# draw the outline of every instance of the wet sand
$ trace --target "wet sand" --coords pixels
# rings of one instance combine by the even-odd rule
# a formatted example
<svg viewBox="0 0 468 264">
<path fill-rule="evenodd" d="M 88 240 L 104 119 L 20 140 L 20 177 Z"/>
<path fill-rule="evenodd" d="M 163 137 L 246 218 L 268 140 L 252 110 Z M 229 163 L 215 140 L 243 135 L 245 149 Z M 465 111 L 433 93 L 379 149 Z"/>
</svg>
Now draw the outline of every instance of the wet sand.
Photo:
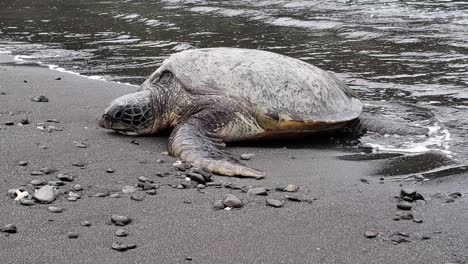
<svg viewBox="0 0 468 264">
<path fill-rule="evenodd" d="M 19 233 L 7 235 L 0 233 L 0 258 L 3 263 L 274 263 L 467 263 L 468 259 L 468 175 L 461 174 L 421 183 L 381 180 L 373 174 L 382 164 L 383 160 L 348 161 L 336 158 L 347 153 L 339 149 L 313 145 L 303 147 L 294 143 L 286 148 L 276 145 L 246 146 L 229 148 L 234 155 L 247 152 L 256 153 L 255 157 L 245 163 L 267 172 L 267 178 L 261 181 L 214 176 L 215 182 L 232 183 L 238 186 L 262 186 L 271 188 L 268 197 L 284 200 L 286 193 L 274 191 L 275 187 L 293 184 L 300 186 L 299 192 L 291 194 L 313 202 L 285 201 L 282 209 L 265 206 L 266 196 L 249 196 L 238 189 L 208 187 L 201 192 L 194 188 L 180 190 L 170 187 L 186 180 L 177 177 L 172 165 L 176 159 L 163 155 L 168 139 L 164 137 L 128 137 L 114 134 L 97 127 L 96 119 L 108 102 L 119 95 L 135 91 L 136 87 L 87 79 L 79 76 L 53 71 L 43 67 L 14 65 L 9 56 L 0 56 L 0 92 L 6 93 L 0 96 L 0 194 L 0 227 L 15 223 Z M 34 179 L 54 180 L 57 173 L 43 176 L 31 176 L 31 171 L 36 171 L 43 167 L 52 167 L 76 177 L 74 181 L 63 186 L 59 190 L 66 191 L 76 184 L 83 185 L 82 198 L 75 202 L 67 201 L 63 192 L 53 204 L 65 210 L 57 215 L 46 210 L 49 205 L 22 206 L 6 195 L 8 190 L 23 186 L 29 190 L 34 190 L 28 183 Z M 408 220 L 394 221 L 398 195 L 402 185 L 415 188 L 429 201 L 413 203 L 413 215 L 423 220 L 421 224 Z M 94 197 L 99 192 L 118 193 L 123 186 L 136 184 L 139 176 L 144 176 L 161 185 L 154 196 L 146 195 L 143 201 L 132 201 L 127 193 L 120 198 Z M 237 195 L 244 203 L 243 208 L 226 211 L 213 210 L 213 203 L 227 193 Z M 128 215 L 134 220 L 125 228 L 130 234 L 122 239 L 113 234 L 119 228 L 109 224 L 111 214 Z M 137 244 L 137 248 L 124 252 L 113 251 L 110 246 L 116 241 Z M 56 119 L 61 123 L 45 123 L 64 129 L 50 133 L 37 129 L 38 123 L 44 123 L 49 119 Z M 396 232 L 408 233 L 410 242 L 394 244 L 391 239 Z M 41 94 L 47 96 L 50 101 L 46 103 L 33 102 L 29 99 Z M 447 194 L 460 191 L 463 196 L 447 204 Z M 365 231 L 375 231 L 379 237 L 371 239 L 364 237 Z M 79 233 L 78 239 L 70 239 L 65 236 L 70 231 Z M 30 125 L 16 125 L 23 118 L 29 118 Z M 73 141 L 85 143 L 88 148 L 76 148 Z M 87 228 L 79 224 L 86 219 L 93 224 Z M 83 169 L 71 165 L 79 161 L 86 165 Z M 169 171 L 171 176 L 159 177 L 155 174 Z M 21 159 L 29 162 L 28 166 L 17 166 Z M 13 126 L 4 126 L 7 121 L 16 122 Z M 107 168 L 115 169 L 115 173 L 106 173 Z M 157 163 L 157 159 L 163 159 L 166 163 Z M 48 149 L 42 149 L 38 145 L 46 145 Z M 440 198 L 432 197 L 440 191 Z M 426 234 L 430 239 L 422 240 Z"/>
</svg>

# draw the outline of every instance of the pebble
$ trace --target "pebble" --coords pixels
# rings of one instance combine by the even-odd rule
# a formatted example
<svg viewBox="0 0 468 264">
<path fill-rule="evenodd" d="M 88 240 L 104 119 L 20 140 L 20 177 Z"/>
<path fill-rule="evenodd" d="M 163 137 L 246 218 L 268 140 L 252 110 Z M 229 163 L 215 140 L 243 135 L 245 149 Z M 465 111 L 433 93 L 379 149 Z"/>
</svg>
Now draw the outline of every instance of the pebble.
<svg viewBox="0 0 468 264">
<path fill-rule="evenodd" d="M 400 195 L 403 197 L 407 196 L 408 197 L 412 197 L 416 194 L 416 190 L 411 188 L 403 188 L 405 189 L 401 189 Z"/>
<path fill-rule="evenodd" d="M 156 163 L 164 163 L 164 160 L 160 159 L 158 159 L 157 158 Z"/>
<path fill-rule="evenodd" d="M 147 189 L 146 194 L 151 195 L 156 195 L 157 193 L 156 189 L 150 189 L 152 190 L 148 190 Z"/>
<path fill-rule="evenodd" d="M 32 100 L 32 101 L 37 102 L 49 102 L 49 100 L 46 96 L 42 95 L 41 95 L 34 97 Z"/>
<path fill-rule="evenodd" d="M 400 216 L 400 219 L 405 220 L 412 220 L 414 217 L 414 215 L 410 212 L 406 213 L 405 213 Z"/>
<path fill-rule="evenodd" d="M 56 198 L 58 193 L 53 187 L 49 185 L 44 185 L 46 186 L 43 186 L 39 189 L 33 194 L 33 198 L 38 201 L 42 203 L 49 203 L 53 202 Z"/>
<path fill-rule="evenodd" d="M 15 123 L 12 121 L 8 121 L 4 123 L 6 126 L 13 126 Z"/>
<path fill-rule="evenodd" d="M 421 223 L 424 221 L 421 219 L 415 218 L 414 217 L 413 222 L 417 223 Z"/>
<path fill-rule="evenodd" d="M 51 206 L 47 208 L 48 211 L 54 213 L 59 213 L 63 212 L 63 209 L 59 207 Z"/>
<path fill-rule="evenodd" d="M 29 120 L 26 118 L 27 119 L 23 119 L 19 122 L 21 123 L 19 124 L 26 125 L 30 124 Z"/>
<path fill-rule="evenodd" d="M 125 251 L 127 250 L 136 248 L 138 246 L 135 244 L 127 244 L 129 245 L 119 242 L 113 242 L 112 247 L 113 250 L 120 251 Z"/>
<path fill-rule="evenodd" d="M 54 186 L 61 186 L 65 185 L 65 182 L 59 180 L 57 181 L 49 181 L 48 184 Z"/>
<path fill-rule="evenodd" d="M 79 237 L 79 234 L 74 232 L 68 232 L 67 235 L 68 238 L 71 239 L 75 239 Z"/>
<path fill-rule="evenodd" d="M 125 237 L 129 234 L 128 233 L 126 230 L 122 229 L 117 229 L 115 233 L 116 236 L 121 237 Z"/>
<path fill-rule="evenodd" d="M 137 189 L 133 186 L 126 186 L 122 187 L 122 192 L 125 194 L 127 194 L 135 192 Z"/>
<path fill-rule="evenodd" d="M 68 194 L 68 198 L 72 198 L 79 199 L 81 198 L 80 194 L 70 191 Z"/>
<path fill-rule="evenodd" d="M 409 203 L 405 201 L 403 202 L 401 202 L 397 204 L 397 208 L 401 210 L 410 210 L 412 209 L 412 205 Z"/>
<path fill-rule="evenodd" d="M 425 199 L 422 194 L 418 193 L 415 193 L 414 197 L 412 198 L 415 200 L 425 200 Z"/>
<path fill-rule="evenodd" d="M 272 207 L 278 208 L 283 206 L 283 202 L 280 201 L 275 199 L 267 199 L 266 202 L 266 204 Z"/>
<path fill-rule="evenodd" d="M 98 197 L 102 198 L 105 197 L 109 195 L 107 192 L 100 192 L 98 193 L 97 193 L 93 196 Z"/>
<path fill-rule="evenodd" d="M 118 226 L 124 226 L 130 223 L 131 221 L 131 219 L 129 217 L 120 215 L 112 215 L 111 218 L 112 223 L 113 223 Z"/>
<path fill-rule="evenodd" d="M 28 162 L 26 161 L 19 161 L 18 165 L 21 166 L 27 166 L 28 164 Z"/>
<path fill-rule="evenodd" d="M 191 168 L 191 165 L 187 163 L 179 161 L 175 161 L 177 162 L 173 163 L 173 167 L 178 170 L 183 172 L 186 171 L 186 170 Z"/>
<path fill-rule="evenodd" d="M 83 187 L 79 184 L 74 185 L 72 188 L 74 191 L 82 191 L 83 189 Z"/>
<path fill-rule="evenodd" d="M 38 171 L 32 171 L 31 174 L 31 176 L 40 176 L 45 175 L 45 173 Z"/>
<path fill-rule="evenodd" d="M 59 180 L 66 182 L 72 182 L 74 179 L 74 177 L 70 175 L 64 174 L 58 174 L 57 177 Z"/>
<path fill-rule="evenodd" d="M 145 199 L 145 195 L 142 193 L 132 193 L 130 197 L 132 200 L 139 201 L 143 201 Z"/>
<path fill-rule="evenodd" d="M 225 194 L 222 200 L 223 205 L 226 207 L 240 208 L 242 205 L 242 203 L 240 199 L 234 195 L 232 194 Z"/>
<path fill-rule="evenodd" d="M 223 200 L 217 200 L 213 203 L 213 207 L 218 210 L 220 210 L 224 209 L 225 206 L 224 205 L 222 201 Z"/>
<path fill-rule="evenodd" d="M 43 144 L 42 144 L 38 146 L 39 149 L 43 149 L 44 150 L 49 148 L 45 145 Z"/>
<path fill-rule="evenodd" d="M 137 184 L 138 187 L 146 191 L 146 190 L 150 190 L 155 189 L 158 187 L 154 184 L 152 184 L 147 182 L 141 183 L 141 182 Z"/>
<path fill-rule="evenodd" d="M 110 168 L 106 169 L 106 172 L 109 173 L 113 173 L 116 171 L 114 169 Z"/>
<path fill-rule="evenodd" d="M 87 226 L 85 227 L 91 226 L 91 223 L 88 221 L 82 221 L 81 224 L 83 226 Z"/>
<path fill-rule="evenodd" d="M 21 205 L 26 206 L 31 206 L 35 204 L 33 200 L 25 198 L 26 199 L 23 199 L 19 200 Z"/>
<path fill-rule="evenodd" d="M 198 189 L 204 189 L 207 187 L 203 184 L 199 184 L 195 187 Z"/>
<path fill-rule="evenodd" d="M 255 188 L 250 188 L 247 193 L 249 195 L 261 195 L 263 196 L 268 195 L 267 192 L 267 190 L 263 187 L 259 187 Z"/>
<path fill-rule="evenodd" d="M 57 77 L 53 80 L 61 80 L 61 77 Z"/>
<path fill-rule="evenodd" d="M 4 226 L 5 227 L 0 228 L 0 232 L 9 233 L 7 234 L 12 234 L 17 233 L 17 229 L 16 225 L 12 224 L 8 224 Z"/>
<path fill-rule="evenodd" d="M 76 161 L 78 162 L 74 162 L 73 161 L 72 166 L 79 167 L 84 167 L 85 165 L 85 163 L 81 161 Z"/>
<path fill-rule="evenodd" d="M 422 238 L 423 240 L 427 240 L 431 238 L 430 237 L 429 235 L 423 235 Z"/>
<path fill-rule="evenodd" d="M 32 184 L 34 186 L 38 186 L 45 185 L 47 182 L 43 180 L 39 179 L 35 179 L 31 181 L 30 184 Z"/>
<path fill-rule="evenodd" d="M 138 182 L 139 181 L 144 183 L 149 181 L 149 179 L 143 176 L 141 176 L 138 178 Z"/>
<path fill-rule="evenodd" d="M 373 238 L 377 237 L 377 234 L 374 232 L 370 231 L 366 231 L 364 235 L 366 238 Z"/>
<path fill-rule="evenodd" d="M 290 184 L 288 185 L 284 188 L 284 191 L 289 192 L 297 192 L 299 188 L 300 187 Z"/>
<path fill-rule="evenodd" d="M 459 192 L 455 192 L 450 194 L 449 195 L 449 196 L 455 199 L 462 197 L 462 194 Z"/>
<path fill-rule="evenodd" d="M 302 202 L 302 200 L 298 197 L 296 196 L 292 196 L 286 195 L 285 198 L 291 201 L 298 202 Z"/>
<path fill-rule="evenodd" d="M 74 143 L 75 147 L 80 148 L 87 148 L 87 145 L 81 142 L 73 141 L 73 145 Z"/>
<path fill-rule="evenodd" d="M 244 153 L 240 155 L 240 159 L 243 160 L 249 160 L 255 156 L 255 154 L 251 153 Z"/>
<path fill-rule="evenodd" d="M 204 176 L 200 174 L 196 173 L 190 173 L 189 176 L 190 180 L 192 180 L 200 184 L 206 184 L 206 180 Z"/>
<path fill-rule="evenodd" d="M 137 145 L 141 144 L 136 140 L 132 140 L 131 143 Z"/>
</svg>

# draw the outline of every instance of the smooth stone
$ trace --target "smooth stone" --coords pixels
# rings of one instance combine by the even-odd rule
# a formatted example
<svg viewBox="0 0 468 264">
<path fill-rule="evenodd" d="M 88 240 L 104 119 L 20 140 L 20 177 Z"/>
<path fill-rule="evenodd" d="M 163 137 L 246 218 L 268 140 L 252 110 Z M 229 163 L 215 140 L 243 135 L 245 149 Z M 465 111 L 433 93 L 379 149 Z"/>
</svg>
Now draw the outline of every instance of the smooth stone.
<svg viewBox="0 0 468 264">
<path fill-rule="evenodd" d="M 49 203 L 53 202 L 56 198 L 58 193 L 53 187 L 49 185 L 44 185 L 46 186 L 43 186 L 39 189 L 33 194 L 33 198 L 38 201 L 42 203 Z"/>
<path fill-rule="evenodd" d="M 13 126 L 15 123 L 12 121 L 8 121 L 4 123 L 6 126 Z"/>
<path fill-rule="evenodd" d="M 79 237 L 79 234 L 74 232 L 68 232 L 67 235 L 68 238 L 71 239 L 75 239 Z"/>
<path fill-rule="evenodd" d="M 44 150 L 49 148 L 45 145 L 43 144 L 42 144 L 38 146 L 39 149 L 43 149 Z"/>
<path fill-rule="evenodd" d="M 116 171 L 114 169 L 110 168 L 106 169 L 106 172 L 109 173 L 113 173 Z"/>
<path fill-rule="evenodd" d="M 58 174 L 56 177 L 60 180 L 66 182 L 72 182 L 74 179 L 74 177 L 70 175 L 64 174 Z"/>
<path fill-rule="evenodd" d="M 7 192 L 7 196 L 11 198 L 15 198 L 17 194 L 16 193 L 18 189 L 9 189 Z"/>
<path fill-rule="evenodd" d="M 91 226 L 91 223 L 88 221 L 82 221 L 81 224 L 83 226 Z"/>
<path fill-rule="evenodd" d="M 121 198 L 121 195 L 118 193 L 114 193 L 112 194 L 108 197 L 115 198 Z"/>
<path fill-rule="evenodd" d="M 129 245 L 119 242 L 113 242 L 112 247 L 110 247 L 114 250 L 119 251 L 125 251 L 127 250 L 136 248 L 138 246 L 135 244 L 127 244 Z"/>
<path fill-rule="evenodd" d="M 425 200 L 425 199 L 422 194 L 418 193 L 415 193 L 414 197 L 412 198 L 415 200 Z"/>
<path fill-rule="evenodd" d="M 173 167 L 179 171 L 183 171 L 182 172 L 186 171 L 186 170 L 191 168 L 191 165 L 187 163 L 179 161 L 176 161 L 173 165 Z"/>
<path fill-rule="evenodd" d="M 47 175 L 51 174 L 57 171 L 57 170 L 52 168 L 46 167 L 42 168 L 41 167 L 40 172 L 41 172 Z"/>
<path fill-rule="evenodd" d="M 199 184 L 195 187 L 198 189 L 204 189 L 207 187 L 203 184 Z"/>
<path fill-rule="evenodd" d="M 206 184 L 206 180 L 204 176 L 200 174 L 196 173 L 190 173 L 189 176 L 190 179 L 200 184 Z"/>
<path fill-rule="evenodd" d="M 244 153 L 240 155 L 240 159 L 243 160 L 249 160 L 255 156 L 255 154 L 251 153 Z"/>
<path fill-rule="evenodd" d="M 397 208 L 401 210 L 410 210 L 412 209 L 412 205 L 410 203 L 403 201 L 405 202 L 401 202 L 397 204 Z"/>
<path fill-rule="evenodd" d="M 70 201 L 74 202 L 78 200 L 78 198 L 76 197 L 67 197 L 67 200 Z"/>
<path fill-rule="evenodd" d="M 218 210 L 220 210 L 224 209 L 225 206 L 224 205 L 222 201 L 223 200 L 217 200 L 213 203 L 213 207 Z"/>
<path fill-rule="evenodd" d="M 54 186 L 61 186 L 65 185 L 65 182 L 58 180 L 56 181 L 49 181 L 48 184 Z"/>
<path fill-rule="evenodd" d="M 77 185 L 74 185 L 72 189 L 75 191 L 82 191 L 83 189 L 83 187 L 79 184 L 75 184 Z"/>
<path fill-rule="evenodd" d="M 412 220 L 414 216 L 413 215 L 411 212 L 407 212 L 409 213 L 402 214 L 400 217 L 400 219 L 405 220 Z"/>
<path fill-rule="evenodd" d="M 27 166 L 28 164 L 28 162 L 26 161 L 19 161 L 18 165 L 21 166 Z"/>
<path fill-rule="evenodd" d="M 424 221 L 421 219 L 415 218 L 414 217 L 413 222 L 417 223 L 421 223 Z"/>
<path fill-rule="evenodd" d="M 39 179 L 35 179 L 31 181 L 30 184 L 32 184 L 34 186 L 39 186 L 47 184 L 47 182 L 43 180 Z"/>
<path fill-rule="evenodd" d="M 20 121 L 20 124 L 25 125 L 31 124 L 30 123 L 28 119 L 23 119 Z"/>
<path fill-rule="evenodd" d="M 158 159 L 157 158 L 156 163 L 164 163 L 164 160 L 160 159 Z"/>
<path fill-rule="evenodd" d="M 299 187 L 296 186 L 291 184 L 288 184 L 284 189 L 284 191 L 289 192 L 297 192 L 299 188 Z"/>
<path fill-rule="evenodd" d="M 283 203 L 281 201 L 274 199 L 267 199 L 266 201 L 267 205 L 271 206 L 272 207 L 278 208 L 283 206 Z"/>
<path fill-rule="evenodd" d="M 150 190 L 155 189 L 158 187 L 154 184 L 153 184 L 146 182 L 141 182 L 137 184 L 138 187 L 146 191 L 146 190 Z"/>
<path fill-rule="evenodd" d="M 364 235 L 366 238 L 373 238 L 377 237 L 377 234 L 374 232 L 370 231 L 366 231 Z"/>
<path fill-rule="evenodd" d="M 75 141 L 72 143 L 76 146 L 74 147 L 81 148 L 87 148 L 87 145 L 83 143 Z"/>
<path fill-rule="evenodd" d="M 148 190 L 147 189 L 146 194 L 151 195 L 156 195 L 157 193 L 156 189 L 150 189 L 152 190 Z"/>
<path fill-rule="evenodd" d="M 416 190 L 411 188 L 405 188 L 401 189 L 400 195 L 403 197 L 405 196 L 412 197 L 412 199 L 415 194 L 416 194 Z"/>
<path fill-rule="evenodd" d="M 111 218 L 112 223 L 113 223 L 118 226 L 124 226 L 130 223 L 131 221 L 131 219 L 129 217 L 120 215 L 112 215 Z"/>
<path fill-rule="evenodd" d="M 126 237 L 128 234 L 128 232 L 123 229 L 117 229 L 115 233 L 116 236 L 121 237 Z"/>
<path fill-rule="evenodd" d="M 145 199 L 145 195 L 142 193 L 132 193 L 130 197 L 132 200 L 139 201 L 143 201 Z"/>
<path fill-rule="evenodd" d="M 81 161 L 76 161 L 78 162 L 74 162 L 73 161 L 72 166 L 79 167 L 84 167 L 85 165 L 85 163 Z"/>
<path fill-rule="evenodd" d="M 7 234 L 12 234 L 17 233 L 17 229 L 16 225 L 12 224 L 8 224 L 4 226 L 5 227 L 0 228 L 0 232 L 9 233 Z"/>
<path fill-rule="evenodd" d="M 206 182 L 210 182 L 213 180 L 211 179 L 213 174 L 205 169 L 196 167 L 192 167 L 194 168 L 191 168 L 191 173 L 194 173 L 199 174 L 203 176 Z"/>
<path fill-rule="evenodd" d="M 59 213 L 63 212 L 63 209 L 58 207 L 52 206 L 51 206 L 47 208 L 48 211 L 54 213 Z"/>
<path fill-rule="evenodd" d="M 25 198 L 20 200 L 19 200 L 21 205 L 26 206 L 33 206 L 35 204 L 33 200 Z"/>
<path fill-rule="evenodd" d="M 286 195 L 285 198 L 291 201 L 298 202 L 302 202 L 302 201 L 299 197 Z"/>
<path fill-rule="evenodd" d="M 222 202 L 226 208 L 227 207 L 240 208 L 242 205 L 242 203 L 240 199 L 234 195 L 232 194 L 225 194 L 222 200 Z"/>
<path fill-rule="evenodd" d="M 70 198 L 74 198 L 79 199 L 81 198 L 81 195 L 77 193 L 71 191 L 68 193 L 68 197 Z"/>
<path fill-rule="evenodd" d="M 268 195 L 267 192 L 267 190 L 263 187 L 259 187 L 255 188 L 250 188 L 247 192 L 248 195 L 261 195 L 263 196 Z"/>
<path fill-rule="evenodd" d="M 135 192 L 137 189 L 133 186 L 126 186 L 122 187 L 122 192 L 125 194 L 127 194 Z"/>
<path fill-rule="evenodd" d="M 45 173 L 38 171 L 32 171 L 31 174 L 33 176 L 41 176 L 45 175 Z"/>
<path fill-rule="evenodd" d="M 41 95 L 34 97 L 32 100 L 32 101 L 37 102 L 48 102 L 49 100 L 46 96 L 42 95 Z"/>
<path fill-rule="evenodd" d="M 101 193 L 97 193 L 93 196 L 102 198 L 104 197 L 107 197 L 109 195 L 106 191 L 106 193 L 100 192 Z"/>
</svg>

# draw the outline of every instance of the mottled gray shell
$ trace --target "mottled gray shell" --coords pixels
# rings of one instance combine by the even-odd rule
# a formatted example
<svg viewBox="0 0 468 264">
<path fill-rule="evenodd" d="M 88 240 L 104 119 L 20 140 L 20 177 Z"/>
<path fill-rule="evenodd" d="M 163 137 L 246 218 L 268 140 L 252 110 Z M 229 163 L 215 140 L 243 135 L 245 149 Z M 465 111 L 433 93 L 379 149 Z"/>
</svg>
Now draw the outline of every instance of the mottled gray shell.
<svg viewBox="0 0 468 264">
<path fill-rule="evenodd" d="M 230 97 L 245 100 L 258 109 L 263 109 L 273 115 L 287 116 L 290 121 L 336 123 L 345 122 L 357 118 L 362 110 L 362 105 L 350 88 L 341 81 L 332 73 L 320 69 L 300 60 L 266 51 L 234 48 L 206 48 L 208 49 L 187 50 L 170 56 L 154 74 L 150 77 L 148 81 L 156 80 L 163 71 L 171 71 L 191 94 L 223 94 Z"/>
</svg>

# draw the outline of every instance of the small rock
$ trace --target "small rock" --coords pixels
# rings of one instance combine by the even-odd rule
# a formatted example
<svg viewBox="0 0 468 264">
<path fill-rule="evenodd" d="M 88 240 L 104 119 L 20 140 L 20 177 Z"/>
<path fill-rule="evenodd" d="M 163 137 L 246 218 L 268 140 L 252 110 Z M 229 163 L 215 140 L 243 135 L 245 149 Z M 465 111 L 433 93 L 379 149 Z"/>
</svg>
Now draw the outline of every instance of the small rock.
<svg viewBox="0 0 468 264">
<path fill-rule="evenodd" d="M 73 198 L 80 199 L 81 197 L 79 194 L 71 191 L 68 193 L 68 196 L 69 198 Z"/>
<path fill-rule="evenodd" d="M 94 193 L 94 197 L 100 197 L 101 198 L 106 197 L 110 194 L 106 192 L 100 192 L 95 194 Z"/>
<path fill-rule="evenodd" d="M 49 148 L 45 145 L 43 144 L 42 144 L 41 143 L 38 147 L 39 149 L 43 149 L 44 150 Z"/>
<path fill-rule="evenodd" d="M 132 193 L 130 197 L 132 200 L 139 201 L 143 201 L 145 199 L 145 195 L 142 193 Z"/>
<path fill-rule="evenodd" d="M 26 206 L 31 206 L 35 204 L 33 200 L 25 198 L 20 200 L 19 200 L 21 205 Z"/>
<path fill-rule="evenodd" d="M 74 232 L 68 232 L 67 235 L 68 238 L 71 239 L 75 239 L 79 237 L 79 234 Z"/>
<path fill-rule="evenodd" d="M 49 100 L 46 96 L 42 95 L 41 95 L 34 97 L 32 100 L 32 101 L 37 102 L 48 102 Z"/>
<path fill-rule="evenodd" d="M 112 215 L 111 218 L 112 223 L 113 223 L 118 226 L 124 226 L 130 223 L 131 221 L 131 219 L 129 217 L 120 215 Z"/>
<path fill-rule="evenodd" d="M 302 198 L 301 200 L 300 198 L 296 196 L 292 196 L 286 195 L 285 198 L 291 201 L 298 202 L 302 202 Z"/>
<path fill-rule="evenodd" d="M 52 206 L 51 206 L 47 208 L 48 211 L 54 213 L 59 213 L 63 212 L 63 209 L 58 207 Z"/>
<path fill-rule="evenodd" d="M 377 234 L 374 232 L 370 231 L 366 231 L 364 235 L 366 238 L 373 238 L 377 237 Z"/>
<path fill-rule="evenodd" d="M 83 187 L 79 184 L 75 184 L 77 185 L 74 185 L 72 189 L 75 191 L 82 191 L 83 189 Z"/>
<path fill-rule="evenodd" d="M 184 185 L 180 184 L 175 187 L 178 189 L 185 189 Z"/>
<path fill-rule="evenodd" d="M 400 194 L 401 197 L 409 197 L 413 198 L 416 193 L 416 190 L 415 190 L 411 188 L 403 188 L 405 189 L 401 189 Z"/>
<path fill-rule="evenodd" d="M 418 193 L 415 193 L 414 198 L 413 196 L 413 200 L 425 200 L 425 199 L 422 194 Z"/>
<path fill-rule="evenodd" d="M 430 239 L 430 236 L 428 235 L 423 235 L 422 238 L 422 240 L 426 240 Z"/>
<path fill-rule="evenodd" d="M 462 197 L 462 194 L 459 192 L 455 192 L 450 194 L 449 195 L 449 196 L 455 199 Z"/>
<path fill-rule="evenodd" d="M 81 161 L 76 161 L 78 162 L 74 162 L 73 161 L 72 166 L 79 167 L 84 167 L 85 165 L 85 163 Z"/>
<path fill-rule="evenodd" d="M 196 173 L 190 173 L 189 176 L 190 180 L 192 180 L 200 184 L 206 184 L 206 180 L 204 176 L 203 178 L 203 175 Z"/>
<path fill-rule="evenodd" d="M 85 227 L 91 226 L 91 223 L 88 221 L 82 221 L 81 224 L 83 226 L 87 226 Z"/>
<path fill-rule="evenodd" d="M 58 174 L 57 177 L 59 180 L 66 182 L 72 182 L 74 179 L 74 177 L 70 175 L 64 174 Z"/>
<path fill-rule="evenodd" d="M 26 118 L 27 119 L 23 119 L 19 122 L 21 123 L 19 124 L 26 125 L 30 124 L 29 120 Z"/>
<path fill-rule="evenodd" d="M 87 148 L 87 145 L 81 142 L 73 141 L 73 145 L 74 143 L 75 147 L 80 148 Z"/>
<path fill-rule="evenodd" d="M 414 217 L 413 222 L 417 223 L 421 223 L 424 221 L 421 219 L 415 218 Z"/>
<path fill-rule="evenodd" d="M 361 178 L 360 180 L 361 182 L 369 184 L 369 181 L 367 179 Z"/>
<path fill-rule="evenodd" d="M 116 236 L 121 237 L 126 237 L 128 234 L 128 232 L 123 229 L 117 229 L 115 233 Z"/>
<path fill-rule="evenodd" d="M 136 248 L 136 244 L 129 244 L 127 245 L 123 243 L 119 242 L 113 242 L 112 247 L 110 247 L 114 250 L 119 251 L 125 251 L 127 250 Z"/>
<path fill-rule="evenodd" d="M 131 143 L 137 145 L 139 145 L 139 142 L 136 140 L 132 140 Z"/>
<path fill-rule="evenodd" d="M 152 190 L 148 190 L 147 189 L 146 194 L 151 195 L 156 195 L 157 193 L 156 189 L 150 189 Z"/>
<path fill-rule="evenodd" d="M 173 163 L 173 167 L 179 171 L 183 171 L 182 172 L 186 171 L 186 170 L 191 168 L 191 165 L 187 163 L 179 161 L 175 161 L 177 162 Z"/>
<path fill-rule="evenodd" d="M 41 186 L 46 184 L 47 182 L 43 180 L 39 179 L 35 179 L 31 181 L 30 184 L 32 184 L 34 186 Z"/>
<path fill-rule="evenodd" d="M 193 260 L 193 258 L 189 256 L 188 255 L 185 259 L 189 261 Z"/>
<path fill-rule="evenodd" d="M 249 160 L 255 156 L 255 154 L 251 153 L 244 153 L 240 155 L 240 159 L 243 160 Z"/>
<path fill-rule="evenodd" d="M 149 179 L 143 176 L 141 176 L 138 178 L 138 182 L 139 181 L 144 183 L 149 181 Z"/>
<path fill-rule="evenodd" d="M 32 171 L 31 174 L 31 176 L 41 176 L 46 174 L 40 171 Z"/>
<path fill-rule="evenodd" d="M 28 162 L 26 161 L 19 161 L 18 165 L 21 166 L 27 166 L 28 164 Z"/>
<path fill-rule="evenodd" d="M 213 203 L 213 207 L 218 210 L 220 210 L 224 209 L 225 206 L 224 205 L 222 201 L 223 200 L 217 200 Z"/>
<path fill-rule="evenodd" d="M 405 213 L 400 216 L 400 219 L 405 220 L 409 220 L 413 219 L 414 216 L 413 215 L 411 212 L 407 212 L 409 213 Z"/>
<path fill-rule="evenodd" d="M 248 190 L 247 194 L 250 195 L 261 195 L 263 196 L 268 195 L 267 190 L 263 187 L 259 187 L 255 188 L 252 188 Z"/>
<path fill-rule="evenodd" d="M 205 180 L 205 182 L 210 182 L 212 181 L 211 177 L 212 179 L 213 174 L 209 171 L 208 170 L 203 168 L 202 168 L 195 167 L 191 168 L 191 173 L 195 173 L 201 175 L 202 175 Z"/>
<path fill-rule="evenodd" d="M 284 189 L 284 191 L 289 192 L 297 192 L 299 188 L 300 187 L 298 187 L 294 185 L 291 184 L 287 185 Z"/>
<path fill-rule="evenodd" d="M 53 202 L 56 198 L 58 193 L 53 187 L 49 185 L 45 185 L 39 189 L 33 194 L 33 198 L 39 202 L 44 203 L 49 203 Z"/>
<path fill-rule="evenodd" d="M 157 158 L 156 163 L 164 163 L 164 160 L 160 159 L 158 159 Z"/>
<path fill-rule="evenodd" d="M 106 169 L 106 172 L 109 173 L 113 173 L 116 171 L 114 169 L 110 168 Z"/>
<path fill-rule="evenodd" d="M 122 187 L 122 192 L 125 194 L 127 194 L 135 192 L 137 189 L 133 186 L 126 186 Z"/>
<path fill-rule="evenodd" d="M 242 203 L 240 199 L 234 195 L 230 194 L 225 194 L 223 198 L 222 202 L 226 208 L 227 207 L 240 208 L 242 205 Z"/>
<path fill-rule="evenodd" d="M 56 77 L 55 80 L 61 80 L 61 77 Z"/>
<path fill-rule="evenodd" d="M 195 187 L 198 189 L 204 189 L 207 187 L 203 184 L 199 184 Z"/>
<path fill-rule="evenodd" d="M 272 207 L 278 208 L 283 206 L 283 202 L 280 201 L 275 199 L 267 199 L 266 202 L 266 204 Z"/>
<path fill-rule="evenodd" d="M 121 198 L 121 195 L 118 193 L 114 193 L 112 194 L 108 197 L 115 198 Z"/>
<path fill-rule="evenodd" d="M 0 228 L 0 232 L 9 233 L 7 234 L 12 234 L 17 233 L 17 229 L 16 225 L 12 224 L 8 224 L 4 226 L 5 227 Z"/>
<path fill-rule="evenodd" d="M 49 180 L 48 185 L 55 186 L 61 186 L 65 185 L 65 182 L 59 180 L 57 181 L 50 181 Z"/>
<path fill-rule="evenodd" d="M 146 191 L 146 190 L 150 190 L 155 189 L 158 187 L 154 184 L 152 184 L 147 182 L 141 183 L 141 182 L 137 184 L 138 187 Z"/>
<path fill-rule="evenodd" d="M 401 210 L 410 210 L 412 209 L 412 205 L 409 203 L 405 201 L 403 202 L 401 202 L 397 204 L 397 208 Z"/>
</svg>

